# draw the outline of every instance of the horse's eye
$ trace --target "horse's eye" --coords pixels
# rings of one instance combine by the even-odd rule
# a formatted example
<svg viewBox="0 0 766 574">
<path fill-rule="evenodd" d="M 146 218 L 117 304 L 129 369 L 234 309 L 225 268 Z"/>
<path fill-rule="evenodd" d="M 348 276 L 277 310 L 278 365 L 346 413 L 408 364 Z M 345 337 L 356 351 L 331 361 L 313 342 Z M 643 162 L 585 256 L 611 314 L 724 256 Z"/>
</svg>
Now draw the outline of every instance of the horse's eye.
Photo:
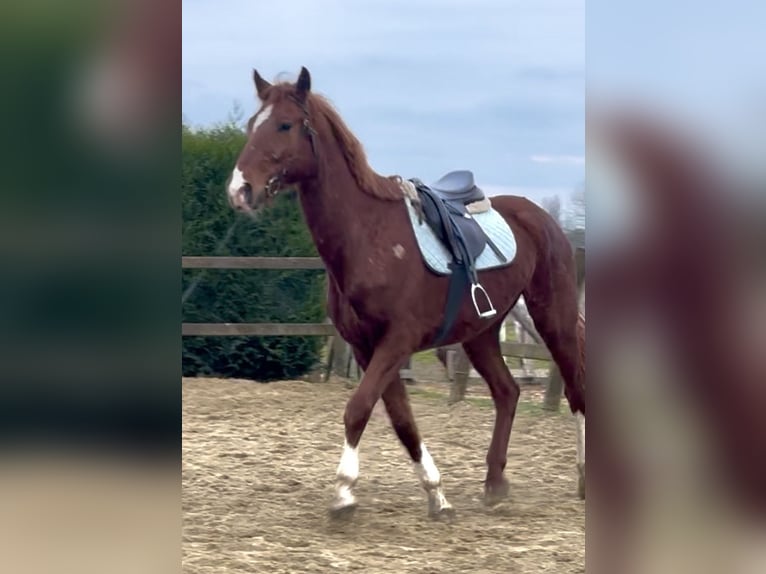
<svg viewBox="0 0 766 574">
<path fill-rule="evenodd" d="M 283 131 L 288 131 L 292 128 L 292 124 L 287 122 L 284 122 L 279 125 L 278 130 L 278 131 L 282 132 Z"/>
</svg>

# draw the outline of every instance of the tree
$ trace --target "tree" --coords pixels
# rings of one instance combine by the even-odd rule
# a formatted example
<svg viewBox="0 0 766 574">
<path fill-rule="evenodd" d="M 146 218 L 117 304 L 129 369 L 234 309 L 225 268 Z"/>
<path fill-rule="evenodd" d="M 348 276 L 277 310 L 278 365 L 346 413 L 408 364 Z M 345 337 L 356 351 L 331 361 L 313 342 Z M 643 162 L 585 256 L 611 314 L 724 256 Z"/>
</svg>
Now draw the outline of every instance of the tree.
<svg viewBox="0 0 766 574">
<path fill-rule="evenodd" d="M 243 129 L 231 123 L 208 129 L 182 128 L 182 251 L 184 255 L 279 256 L 316 256 L 316 252 L 297 203 L 283 193 L 270 209 L 269 217 L 254 221 L 234 213 L 225 200 L 224 184 L 246 139 Z M 182 292 L 188 294 L 181 310 L 185 322 L 295 322 L 320 323 L 325 317 L 326 284 L 323 270 L 272 271 L 268 270 L 210 270 L 184 269 L 182 275 Z M 266 380 L 294 378 L 305 374 L 318 363 L 321 341 L 318 337 L 183 337 L 182 371 L 185 376 L 211 375 Z M 241 218 L 235 233 L 230 233 L 236 219 Z"/>
<path fill-rule="evenodd" d="M 581 184 L 574 190 L 571 196 L 571 207 L 569 211 L 568 226 L 571 229 L 580 229 L 584 230 L 586 226 L 586 205 L 585 188 L 583 184 Z"/>
<path fill-rule="evenodd" d="M 563 226 L 562 216 L 561 209 L 561 202 L 560 198 L 557 194 L 556 196 L 547 197 L 542 200 L 542 206 L 559 224 Z"/>
<path fill-rule="evenodd" d="M 229 113 L 227 117 L 227 125 L 231 127 L 238 128 L 242 128 L 245 117 L 244 109 L 241 103 L 237 100 L 235 100 L 232 109 Z"/>
</svg>

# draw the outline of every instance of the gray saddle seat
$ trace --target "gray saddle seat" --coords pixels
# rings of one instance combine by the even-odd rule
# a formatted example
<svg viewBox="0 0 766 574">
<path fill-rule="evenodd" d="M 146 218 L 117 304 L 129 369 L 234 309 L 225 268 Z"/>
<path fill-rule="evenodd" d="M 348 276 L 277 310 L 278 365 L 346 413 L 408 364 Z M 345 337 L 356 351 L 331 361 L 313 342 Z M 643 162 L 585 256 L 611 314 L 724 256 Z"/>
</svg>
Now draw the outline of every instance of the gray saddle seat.
<svg viewBox="0 0 766 574">
<path fill-rule="evenodd" d="M 446 201 L 467 204 L 485 199 L 485 193 L 475 184 L 474 175 L 470 170 L 456 170 L 447 173 L 429 186 L 433 190 Z"/>
</svg>

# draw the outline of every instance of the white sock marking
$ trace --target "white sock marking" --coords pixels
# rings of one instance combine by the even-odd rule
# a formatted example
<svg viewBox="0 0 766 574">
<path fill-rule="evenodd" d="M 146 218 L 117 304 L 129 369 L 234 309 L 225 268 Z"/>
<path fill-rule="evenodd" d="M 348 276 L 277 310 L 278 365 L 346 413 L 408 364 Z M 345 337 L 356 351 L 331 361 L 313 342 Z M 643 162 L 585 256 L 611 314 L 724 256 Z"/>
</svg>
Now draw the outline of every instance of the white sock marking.
<svg viewBox="0 0 766 574">
<path fill-rule="evenodd" d="M 251 134 L 254 134 L 259 127 L 266 121 L 268 120 L 271 114 L 273 106 L 269 105 L 256 115 L 251 131 Z"/>
<path fill-rule="evenodd" d="M 422 454 L 420 463 L 415 463 L 415 470 L 423 486 L 427 488 L 439 486 L 441 481 L 440 473 L 424 443 L 421 443 L 421 452 Z"/>
<path fill-rule="evenodd" d="M 577 462 L 578 466 L 584 466 L 585 462 L 585 417 L 579 412 L 575 414 L 577 430 Z"/>
<path fill-rule="evenodd" d="M 424 443 L 421 443 L 421 459 L 420 463 L 414 463 L 414 469 L 423 487 L 427 492 L 429 500 L 429 512 L 434 513 L 439 513 L 442 511 L 451 509 L 452 505 L 448 502 L 444 494 L 441 484 L 441 475 Z"/>
<path fill-rule="evenodd" d="M 336 473 L 337 477 L 335 490 L 336 492 L 336 505 L 339 507 L 348 506 L 355 503 L 356 500 L 352 488 L 359 475 L 359 465 L 358 448 L 351 447 L 345 440 L 342 455 Z"/>
<path fill-rule="evenodd" d="M 352 482 L 358 480 L 359 470 L 358 448 L 351 447 L 347 441 L 344 441 L 344 446 L 340 462 L 337 471 L 337 475 L 345 478 Z"/>
</svg>

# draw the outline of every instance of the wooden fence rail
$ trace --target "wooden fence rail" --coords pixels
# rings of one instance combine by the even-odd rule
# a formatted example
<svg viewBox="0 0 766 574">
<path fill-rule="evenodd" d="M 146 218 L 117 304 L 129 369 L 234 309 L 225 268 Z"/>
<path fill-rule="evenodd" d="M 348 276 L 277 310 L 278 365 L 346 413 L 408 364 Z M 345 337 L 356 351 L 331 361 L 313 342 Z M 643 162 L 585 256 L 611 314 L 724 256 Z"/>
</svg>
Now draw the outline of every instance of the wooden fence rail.
<svg viewBox="0 0 766 574">
<path fill-rule="evenodd" d="M 324 269 L 324 265 L 320 257 L 239 257 L 217 256 L 210 257 L 206 256 L 182 256 L 182 268 L 201 269 L 256 269 L 289 270 Z"/>
<path fill-rule="evenodd" d="M 337 333 L 331 322 L 319 323 L 182 323 L 182 336 L 313 336 L 338 337 Z M 182 256 L 182 269 L 215 269 L 220 270 L 233 269 L 290 270 L 324 269 L 324 265 L 320 257 L 240 257 L 218 256 Z M 550 359 L 550 355 L 545 347 L 541 345 L 504 342 L 500 344 L 504 355 L 544 360 Z M 401 370 L 402 378 L 411 378 L 412 374 L 409 367 Z"/>
<path fill-rule="evenodd" d="M 334 336 L 336 332 L 334 326 L 330 323 L 196 323 L 182 323 L 182 336 Z"/>
<path fill-rule="evenodd" d="M 338 335 L 332 323 L 182 323 L 182 336 L 317 336 L 332 337 Z M 233 269 L 290 270 L 324 269 L 324 265 L 320 257 L 241 257 L 219 256 L 182 256 L 182 269 L 216 269 L 220 270 Z"/>
</svg>

